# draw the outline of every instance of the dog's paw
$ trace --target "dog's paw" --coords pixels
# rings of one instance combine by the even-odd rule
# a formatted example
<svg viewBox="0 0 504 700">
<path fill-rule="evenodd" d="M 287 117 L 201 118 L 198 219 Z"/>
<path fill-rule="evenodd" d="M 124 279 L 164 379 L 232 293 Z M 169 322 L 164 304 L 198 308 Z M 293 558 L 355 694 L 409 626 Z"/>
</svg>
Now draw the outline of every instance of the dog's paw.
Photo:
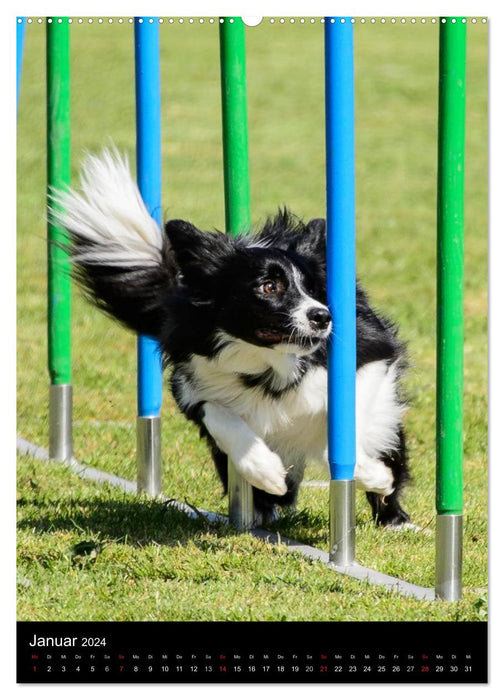
<svg viewBox="0 0 504 700">
<path fill-rule="evenodd" d="M 358 488 L 385 496 L 390 495 L 394 490 L 394 480 L 392 470 L 379 460 L 363 455 L 359 455 L 357 461 L 354 474 L 355 481 Z"/>
<path fill-rule="evenodd" d="M 251 485 L 269 493 L 281 496 L 287 492 L 286 475 L 287 471 L 284 466 L 280 457 L 270 450 L 264 442 L 258 437 L 247 451 L 235 464 L 237 470 Z"/>
</svg>

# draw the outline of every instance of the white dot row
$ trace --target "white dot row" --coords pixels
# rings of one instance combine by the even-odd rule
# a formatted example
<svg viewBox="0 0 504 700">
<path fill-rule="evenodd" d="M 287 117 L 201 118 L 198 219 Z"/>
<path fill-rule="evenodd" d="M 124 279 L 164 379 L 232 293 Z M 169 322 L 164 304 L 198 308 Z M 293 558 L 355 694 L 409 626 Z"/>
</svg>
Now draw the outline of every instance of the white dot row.
<svg viewBox="0 0 504 700">
<path fill-rule="evenodd" d="M 409 22 L 413 24 L 418 23 L 425 24 L 429 22 L 433 24 L 439 22 L 444 23 L 448 22 L 446 18 L 428 18 L 410 18 L 409 20 L 405 18 L 372 18 L 368 19 L 364 18 L 357 19 L 352 17 L 349 22 L 363 24 L 368 22 L 372 24 L 378 23 L 383 24 L 388 22 L 392 24 L 398 23 L 405 24 Z M 76 22 L 79 24 L 87 23 L 110 24 L 116 22 L 120 24 L 127 23 L 134 23 L 134 18 L 110 18 L 106 19 L 100 18 L 89 18 L 85 19 L 81 18 L 59 18 L 55 21 L 60 24 L 66 19 L 69 24 Z M 172 24 L 177 22 L 181 24 L 186 23 L 192 24 L 197 23 L 202 24 L 206 22 L 212 24 L 217 21 L 213 18 L 201 18 L 197 19 L 191 18 L 170 18 L 166 20 L 163 18 L 150 18 L 146 21 L 152 25 L 156 20 L 159 24 L 166 22 Z M 314 18 L 307 19 L 303 18 L 270 18 L 269 21 L 272 25 L 276 22 L 283 24 L 288 23 L 293 24 L 297 22 L 301 24 L 309 23 L 314 25 L 316 22 L 325 23 L 325 18 L 316 19 Z M 451 23 L 456 23 L 459 21 L 464 24 L 469 22 L 474 24 L 479 21 L 484 24 L 487 23 L 487 18 L 478 19 L 474 18 L 469 19 L 465 18 L 451 18 Z M 43 18 L 34 19 L 32 18 L 26 18 L 28 24 L 35 22 L 40 24 L 44 22 Z M 21 24 L 26 20 L 22 17 L 17 17 L 17 23 Z M 54 18 L 44 18 L 48 23 L 52 23 Z M 138 23 L 143 23 L 145 18 L 137 18 Z M 218 23 L 225 23 L 225 18 L 219 18 Z M 339 22 L 346 23 L 346 18 L 340 18 Z M 229 23 L 234 23 L 234 18 L 229 18 Z M 331 23 L 335 23 L 338 20 L 331 18 Z"/>
</svg>

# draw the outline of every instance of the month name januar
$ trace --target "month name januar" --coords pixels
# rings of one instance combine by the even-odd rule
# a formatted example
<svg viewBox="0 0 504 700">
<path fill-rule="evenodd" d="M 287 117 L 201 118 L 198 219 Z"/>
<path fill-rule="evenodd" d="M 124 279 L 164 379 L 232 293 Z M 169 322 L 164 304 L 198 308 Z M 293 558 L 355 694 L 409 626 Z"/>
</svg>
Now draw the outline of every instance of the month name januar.
<svg viewBox="0 0 504 700">
<path fill-rule="evenodd" d="M 75 646 L 78 637 L 41 637 L 34 635 L 32 641 L 28 643 L 31 648 L 36 646 L 43 647 L 66 647 Z"/>
</svg>

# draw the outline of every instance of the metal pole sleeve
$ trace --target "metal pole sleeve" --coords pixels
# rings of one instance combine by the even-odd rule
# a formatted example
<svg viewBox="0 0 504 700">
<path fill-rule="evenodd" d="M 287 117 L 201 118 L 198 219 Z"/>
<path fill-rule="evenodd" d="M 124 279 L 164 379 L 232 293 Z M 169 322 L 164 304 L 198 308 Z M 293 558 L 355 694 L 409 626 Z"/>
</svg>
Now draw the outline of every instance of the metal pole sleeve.
<svg viewBox="0 0 504 700">
<path fill-rule="evenodd" d="M 47 171 L 48 197 L 53 189 L 65 190 L 70 182 L 70 53 L 69 26 L 66 18 L 53 17 L 51 22 L 47 21 L 46 34 L 47 98 Z M 71 384 L 71 268 L 69 254 L 60 246 L 68 242 L 67 233 L 61 228 L 49 222 L 48 227 L 48 368 L 52 384 Z M 58 19 L 64 20 L 58 24 Z"/>
<path fill-rule="evenodd" d="M 332 316 L 333 326 L 329 344 L 328 369 L 328 450 L 331 479 L 353 480 L 355 463 L 355 390 L 356 368 L 356 283 L 355 260 L 355 193 L 353 28 L 349 18 L 333 18 L 325 17 L 325 69 L 327 228 L 327 297 Z"/>
<path fill-rule="evenodd" d="M 329 561 L 337 565 L 346 566 L 353 564 L 355 560 L 355 480 L 330 480 L 330 538 Z"/>
<path fill-rule="evenodd" d="M 448 601 L 456 601 L 461 599 L 462 593 L 463 515 L 459 514 L 438 514 L 436 518 L 436 561 L 435 594 L 437 598 Z"/>
<path fill-rule="evenodd" d="M 73 456 L 73 431 L 72 427 L 73 409 L 73 388 L 71 384 L 51 384 L 49 388 L 49 457 L 60 462 L 69 462 Z"/>
<path fill-rule="evenodd" d="M 440 24 L 439 63 L 438 201 L 437 208 L 437 433 L 436 505 L 438 514 L 461 514 L 463 506 L 463 340 L 464 311 L 463 304 L 464 269 L 464 160 L 466 25 L 458 18 L 445 18 L 446 22 Z"/>
<path fill-rule="evenodd" d="M 235 527 L 240 530 L 250 530 L 254 525 L 254 514 L 253 493 L 252 488 L 248 482 L 238 473 L 232 463 L 228 460 L 228 482 L 229 504 L 229 522 Z"/>
<path fill-rule="evenodd" d="M 235 235 L 248 232 L 250 225 L 250 199 L 247 114 L 245 27 L 240 17 L 225 17 L 219 28 L 220 47 L 223 153 L 226 231 Z M 240 529 L 250 529 L 254 522 L 253 494 L 251 485 L 237 473 L 233 464 L 228 460 L 229 517 L 231 524 Z"/>
<path fill-rule="evenodd" d="M 162 488 L 161 481 L 161 434 L 160 417 L 156 416 L 151 416 L 147 417 L 139 416 L 137 419 L 137 492 L 155 496 L 161 493 Z"/>
<path fill-rule="evenodd" d="M 161 102 L 159 52 L 159 25 L 157 18 L 135 17 L 135 44 L 136 127 L 137 182 L 143 199 L 150 214 L 160 227 L 162 223 L 161 194 Z M 137 395 L 139 416 L 159 416 L 162 402 L 162 367 L 161 356 L 158 344 L 154 339 L 144 336 L 139 336 L 137 345 L 138 349 L 138 370 Z M 155 19 L 151 24 L 148 19 Z"/>
</svg>

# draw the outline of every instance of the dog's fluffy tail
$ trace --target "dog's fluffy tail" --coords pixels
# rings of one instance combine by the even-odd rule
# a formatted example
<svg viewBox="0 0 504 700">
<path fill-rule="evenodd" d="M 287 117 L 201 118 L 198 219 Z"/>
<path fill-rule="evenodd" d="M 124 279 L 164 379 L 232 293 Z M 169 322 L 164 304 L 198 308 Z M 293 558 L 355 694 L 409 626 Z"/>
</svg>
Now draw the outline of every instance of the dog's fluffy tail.
<svg viewBox="0 0 504 700">
<path fill-rule="evenodd" d="M 106 150 L 99 156 L 88 155 L 82 168 L 80 193 L 75 190 L 52 192 L 51 219 L 68 231 L 73 264 L 73 274 L 93 303 L 136 332 L 156 337 L 161 323 L 163 299 L 173 286 L 176 275 L 175 264 L 168 240 L 147 210 L 137 186 L 132 177 L 127 159 L 116 151 Z"/>
</svg>

